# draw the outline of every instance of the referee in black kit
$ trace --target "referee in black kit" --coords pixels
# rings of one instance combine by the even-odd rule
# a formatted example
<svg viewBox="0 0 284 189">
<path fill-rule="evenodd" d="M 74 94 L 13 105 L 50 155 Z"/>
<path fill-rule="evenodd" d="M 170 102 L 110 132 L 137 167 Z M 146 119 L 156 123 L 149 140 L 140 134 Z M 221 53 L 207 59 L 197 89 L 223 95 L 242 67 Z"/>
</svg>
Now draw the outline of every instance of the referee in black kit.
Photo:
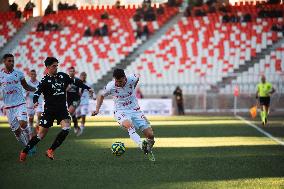
<svg viewBox="0 0 284 189">
<path fill-rule="evenodd" d="M 72 79 L 65 73 L 61 72 L 57 72 L 58 66 L 58 60 L 53 57 L 47 57 L 44 62 L 48 72 L 43 78 L 37 88 L 37 90 L 34 94 L 33 101 L 36 107 L 38 104 L 38 99 L 41 94 L 43 94 L 45 102 L 44 111 L 40 120 L 39 131 L 37 135 L 32 138 L 25 148 L 21 151 L 19 160 L 22 162 L 25 161 L 28 151 L 32 148 L 41 140 L 45 137 L 47 133 L 49 128 L 53 125 L 53 121 L 56 119 L 58 124 L 60 124 L 62 129 L 57 136 L 54 141 L 50 148 L 46 152 L 46 156 L 53 161 L 54 157 L 54 153 L 55 149 L 59 147 L 65 139 L 69 132 L 70 128 L 70 122 L 71 118 L 68 111 L 66 103 L 66 89 L 69 84 L 73 84 L 83 89 L 87 89 L 91 94 L 94 91 L 80 80 L 76 80 Z"/>
</svg>

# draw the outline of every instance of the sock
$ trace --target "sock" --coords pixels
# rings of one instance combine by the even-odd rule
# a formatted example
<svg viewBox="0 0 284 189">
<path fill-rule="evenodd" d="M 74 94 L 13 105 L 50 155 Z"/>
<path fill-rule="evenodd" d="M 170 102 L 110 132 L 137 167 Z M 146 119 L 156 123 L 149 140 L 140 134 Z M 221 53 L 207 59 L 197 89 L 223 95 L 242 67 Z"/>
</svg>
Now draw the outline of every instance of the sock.
<svg viewBox="0 0 284 189">
<path fill-rule="evenodd" d="M 72 120 L 74 124 L 74 128 L 79 128 L 78 125 L 78 120 L 76 116 L 74 114 L 72 117 Z"/>
<path fill-rule="evenodd" d="M 29 141 L 29 137 L 28 137 L 24 134 L 22 130 L 21 131 L 21 132 L 19 136 L 18 136 L 14 133 L 17 140 L 24 146 L 26 146 L 27 145 Z"/>
<path fill-rule="evenodd" d="M 136 133 L 135 128 L 131 128 L 127 130 L 129 131 L 128 132 L 130 137 L 138 146 L 138 147 L 142 149 L 142 142 L 140 136 Z"/>
<path fill-rule="evenodd" d="M 22 131 L 27 138 L 30 139 L 31 139 L 32 135 L 32 130 L 30 126 L 28 125 L 27 124 L 26 128 L 22 129 Z"/>
<path fill-rule="evenodd" d="M 30 149 L 31 149 L 42 139 L 40 137 L 36 135 L 37 136 L 32 137 L 32 138 L 26 146 L 23 151 L 24 153 L 28 153 Z"/>
<path fill-rule="evenodd" d="M 55 139 L 53 143 L 49 149 L 55 150 L 57 148 L 62 144 L 66 137 L 69 133 L 69 129 L 62 129 Z"/>
<path fill-rule="evenodd" d="M 261 121 L 264 122 L 264 111 L 261 111 L 260 116 L 261 114 Z"/>
</svg>

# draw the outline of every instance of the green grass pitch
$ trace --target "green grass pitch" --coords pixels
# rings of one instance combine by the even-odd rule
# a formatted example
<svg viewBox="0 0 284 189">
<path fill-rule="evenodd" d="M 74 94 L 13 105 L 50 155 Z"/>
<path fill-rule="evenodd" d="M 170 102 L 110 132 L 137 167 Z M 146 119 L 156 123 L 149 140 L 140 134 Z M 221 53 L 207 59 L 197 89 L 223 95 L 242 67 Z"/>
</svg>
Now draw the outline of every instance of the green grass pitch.
<svg viewBox="0 0 284 189">
<path fill-rule="evenodd" d="M 88 120 L 86 129 L 82 136 L 76 137 L 72 131 L 63 144 L 55 153 L 55 160 L 50 160 L 43 155 L 61 128 L 57 127 L 51 128 L 46 138 L 37 145 L 37 153 L 32 157 L 28 157 L 25 163 L 18 162 L 18 157 L 21 147 L 10 130 L 6 121 L 2 118 L 0 122 L 0 189 L 7 189 L 27 189 L 31 188 L 42 189 L 58 188 L 62 189 L 97 188 L 117 188 L 121 189 L 130 188 L 156 188 L 207 188 L 284 188 L 284 147 L 234 117 L 203 117 L 191 116 L 187 117 L 149 117 L 155 133 L 156 141 L 154 152 L 156 157 L 156 162 L 150 162 L 128 137 L 128 133 L 119 128 L 112 118 L 104 118 L 96 117 Z M 118 141 L 125 142 L 126 152 L 120 157 L 113 156 L 110 149 L 112 143 Z M 271 127 L 277 127 L 283 130 L 283 120 L 271 121 Z M 284 136 L 277 136 L 282 140 Z"/>
</svg>

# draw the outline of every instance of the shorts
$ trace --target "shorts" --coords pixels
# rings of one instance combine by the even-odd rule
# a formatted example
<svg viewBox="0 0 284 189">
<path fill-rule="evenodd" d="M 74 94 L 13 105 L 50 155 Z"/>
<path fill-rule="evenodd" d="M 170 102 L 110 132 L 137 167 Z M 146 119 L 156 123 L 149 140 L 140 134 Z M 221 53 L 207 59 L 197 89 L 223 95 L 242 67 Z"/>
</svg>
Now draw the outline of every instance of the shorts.
<svg viewBox="0 0 284 189">
<path fill-rule="evenodd" d="M 67 103 L 68 107 L 70 107 L 72 105 L 75 109 L 79 106 L 80 102 L 80 100 L 68 100 Z"/>
<path fill-rule="evenodd" d="M 60 122 L 63 120 L 67 119 L 71 120 L 71 117 L 67 109 L 67 107 L 63 107 L 65 108 L 52 109 L 45 108 L 43 114 L 42 112 L 41 117 L 39 125 L 45 128 L 49 128 L 49 127 L 53 126 L 54 119 L 55 120 L 57 120 L 57 125 L 60 125 Z"/>
<path fill-rule="evenodd" d="M 76 117 L 86 116 L 89 112 L 89 105 L 87 104 L 83 105 L 80 105 L 76 110 Z"/>
<path fill-rule="evenodd" d="M 42 113 L 43 111 L 43 104 L 39 104 L 35 110 L 33 107 L 28 107 L 27 110 L 28 116 L 30 116 L 30 117 L 35 115 L 35 113 Z"/>
<path fill-rule="evenodd" d="M 26 121 L 27 123 L 27 111 L 26 104 L 21 104 L 21 105 L 13 107 L 14 108 L 5 108 L 5 111 L 7 115 L 9 124 L 10 124 L 10 127 L 13 132 L 17 130 L 20 126 L 19 123 L 20 119 L 22 121 Z"/>
<path fill-rule="evenodd" d="M 270 104 L 270 97 L 259 97 L 259 102 L 261 106 L 265 105 L 263 106 L 269 106 Z"/>
<path fill-rule="evenodd" d="M 120 125 L 121 127 L 123 121 L 127 120 L 131 121 L 136 130 L 138 130 L 143 131 L 143 130 L 151 127 L 150 124 L 150 123 L 144 115 L 142 111 L 140 110 L 117 110 L 113 112 L 116 120 Z"/>
</svg>

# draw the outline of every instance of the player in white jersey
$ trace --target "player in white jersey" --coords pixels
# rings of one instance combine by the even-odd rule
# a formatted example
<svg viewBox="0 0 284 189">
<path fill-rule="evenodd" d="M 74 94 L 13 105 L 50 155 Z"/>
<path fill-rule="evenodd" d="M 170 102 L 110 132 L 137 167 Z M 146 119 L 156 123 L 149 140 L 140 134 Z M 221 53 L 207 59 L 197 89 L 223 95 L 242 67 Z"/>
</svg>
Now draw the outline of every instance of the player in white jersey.
<svg viewBox="0 0 284 189">
<path fill-rule="evenodd" d="M 34 119 L 35 114 L 37 114 L 36 128 L 37 131 L 39 126 L 39 121 L 41 117 L 41 113 L 43 112 L 43 100 L 42 96 L 40 97 L 38 101 L 39 104 L 35 109 L 34 106 L 33 100 L 34 92 L 27 92 L 26 95 L 27 110 L 29 121 L 28 123 L 31 128 L 33 129 L 33 125 Z M 37 79 L 37 75 L 35 70 L 31 70 L 30 73 L 30 81 L 28 81 L 28 84 L 33 87 L 37 88 L 38 84 L 39 86 L 39 82 Z"/>
<path fill-rule="evenodd" d="M 31 137 L 31 130 L 27 123 L 27 111 L 26 107 L 25 98 L 23 94 L 23 88 L 28 91 L 33 91 L 37 90 L 32 86 L 28 85 L 24 77 L 23 73 L 17 70 L 14 70 L 14 56 L 11 54 L 5 54 L 2 59 L 5 67 L 1 70 L 0 75 L 0 83 L 1 89 L 3 93 L 4 108 L 7 115 L 11 130 L 13 131 L 15 135 L 17 140 L 26 146 L 29 141 Z"/>
<path fill-rule="evenodd" d="M 138 101 L 135 95 L 135 89 L 139 80 L 139 76 L 135 75 L 126 76 L 123 69 L 115 69 L 113 73 L 114 80 L 113 80 L 107 84 L 102 93 L 98 95 L 97 100 L 96 110 L 92 115 L 97 115 L 103 102 L 104 98 L 110 94 L 113 98 L 115 103 L 115 108 L 114 115 L 118 123 L 124 128 L 128 131 L 130 137 L 144 152 L 148 157 L 150 161 L 155 161 L 155 159 L 152 150 L 154 143 L 155 144 L 153 131 L 148 120 L 146 118 L 138 105 Z M 141 130 L 146 138 L 146 140 L 141 141 L 140 136 L 136 133 L 136 129 Z"/>
<path fill-rule="evenodd" d="M 81 94 L 80 103 L 77 109 L 76 110 L 76 116 L 79 120 L 81 117 L 81 123 L 79 133 L 78 131 L 77 136 L 80 136 L 82 134 L 85 127 L 85 122 L 86 116 L 89 112 L 89 107 L 90 93 L 86 90 L 81 90 Z M 90 87 L 91 85 L 86 82 L 87 75 L 86 72 L 82 72 L 80 75 L 80 80 L 82 80 L 84 84 L 85 84 Z M 93 98 L 95 98 L 94 94 L 93 93 Z"/>
</svg>

